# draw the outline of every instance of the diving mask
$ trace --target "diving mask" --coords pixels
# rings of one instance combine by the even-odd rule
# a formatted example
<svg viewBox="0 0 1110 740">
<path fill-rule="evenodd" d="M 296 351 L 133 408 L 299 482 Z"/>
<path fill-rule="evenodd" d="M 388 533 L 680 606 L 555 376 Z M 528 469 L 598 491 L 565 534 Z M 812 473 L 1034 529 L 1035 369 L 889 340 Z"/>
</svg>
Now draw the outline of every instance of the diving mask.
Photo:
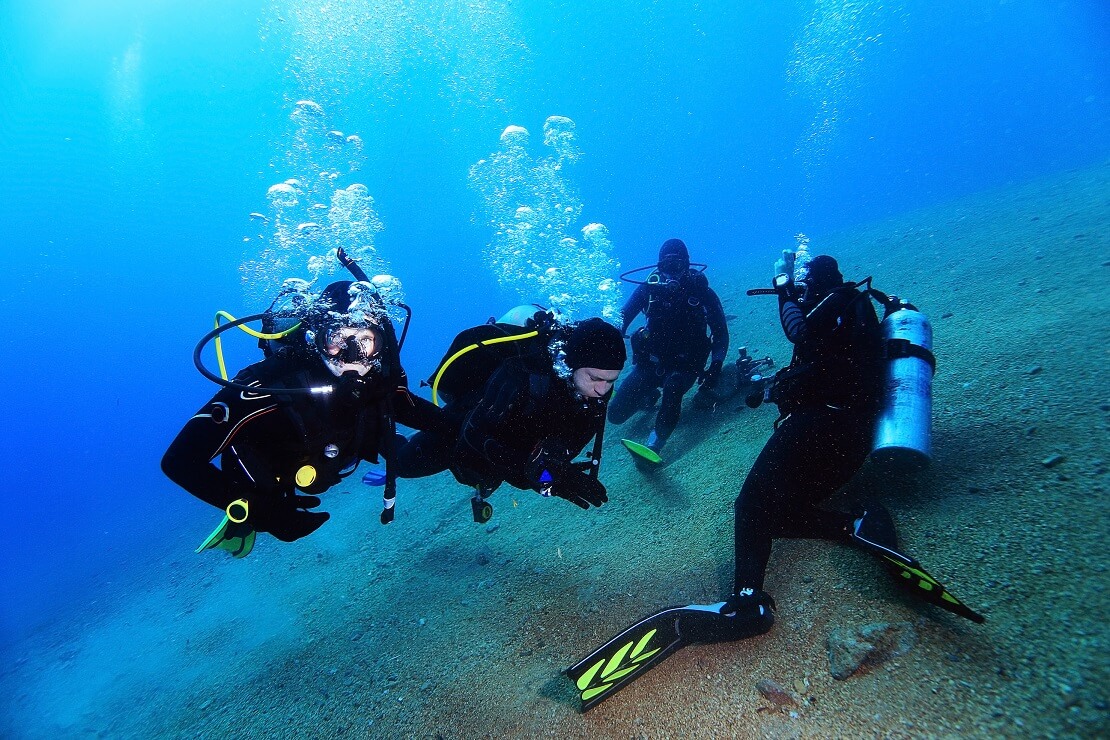
<svg viewBox="0 0 1110 740">
<path fill-rule="evenodd" d="M 662 267 L 652 272 L 647 279 L 647 284 L 661 288 L 670 291 L 675 291 L 682 286 L 682 278 L 680 273 L 671 273 L 665 272 Z"/>
<path fill-rule="evenodd" d="M 341 327 L 323 333 L 323 335 L 315 338 L 322 358 L 330 371 L 338 377 L 353 374 L 364 376 L 379 365 L 378 359 L 383 345 L 383 335 L 376 329 L 368 327 Z"/>
</svg>

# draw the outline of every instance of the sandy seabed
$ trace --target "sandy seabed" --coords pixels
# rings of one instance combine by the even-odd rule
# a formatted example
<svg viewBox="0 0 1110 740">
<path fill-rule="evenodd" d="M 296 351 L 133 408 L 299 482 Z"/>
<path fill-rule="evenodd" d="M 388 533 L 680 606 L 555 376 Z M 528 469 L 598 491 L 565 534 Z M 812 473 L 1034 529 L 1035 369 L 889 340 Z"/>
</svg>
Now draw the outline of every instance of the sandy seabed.
<svg viewBox="0 0 1110 740">
<path fill-rule="evenodd" d="M 896 518 L 904 547 L 989 621 L 980 626 L 907 598 L 867 555 L 824 541 L 780 541 L 774 547 L 767 585 L 778 601 L 778 622 L 765 636 L 737 643 L 688 647 L 584 716 L 563 669 L 629 623 L 666 605 L 721 600 L 731 589 L 732 505 L 744 475 L 770 432 L 774 409 L 747 410 L 736 397 L 712 414 L 687 409 L 660 471 L 647 477 L 633 466 L 617 440 L 645 436 L 651 420 L 640 416 L 608 433 L 602 474 L 612 501 L 591 512 L 504 487 L 494 495 L 495 517 L 488 526 L 472 523 L 467 491 L 447 476 L 401 484 L 398 519 L 390 528 L 377 525 L 379 495 L 354 482 L 324 496 L 333 520 L 314 536 L 288 546 L 263 536 L 248 560 L 190 552 L 207 524 L 191 521 L 176 553 L 104 584 L 102 596 L 15 645 L 0 667 L 7 708 L 0 720 L 2 737 L 632 737 L 1110 737 L 1110 687 L 1107 464 L 1110 399 L 1105 373 L 1110 342 L 1110 166 L 1104 165 L 974 196 L 820 240 L 810 248 L 835 255 L 849 280 L 873 274 L 876 287 L 911 300 L 932 318 L 938 366 L 934 387 L 934 464 L 916 477 L 891 478 L 865 468 L 843 498 L 880 494 Z M 770 299 L 745 297 L 744 289 L 768 282 L 763 264 L 708 272 L 730 315 L 731 344 L 785 363 L 790 356 Z M 920 637 L 909 653 L 842 681 L 830 676 L 825 639 L 834 627 L 909 621 Z M 796 703 L 780 708 L 755 690 L 763 678 L 782 684 Z"/>
</svg>

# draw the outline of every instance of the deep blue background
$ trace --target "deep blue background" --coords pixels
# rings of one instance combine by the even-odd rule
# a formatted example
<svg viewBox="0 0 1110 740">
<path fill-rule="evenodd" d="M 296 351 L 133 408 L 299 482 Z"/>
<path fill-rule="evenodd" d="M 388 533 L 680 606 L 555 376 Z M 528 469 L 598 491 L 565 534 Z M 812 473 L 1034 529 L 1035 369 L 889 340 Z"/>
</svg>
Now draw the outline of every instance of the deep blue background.
<svg viewBox="0 0 1110 740">
<path fill-rule="evenodd" d="M 1105 2 L 998 1 L 875 3 L 859 24 L 863 36 L 881 33 L 881 43 L 863 43 L 861 61 L 846 59 L 850 94 L 840 100 L 838 128 L 823 156 L 808 166 L 795 152 L 817 109 L 787 72 L 816 4 L 739 2 L 607 3 L 529 1 L 489 5 L 521 45 L 486 73 L 497 95 L 479 100 L 444 93 L 452 56 L 417 38 L 388 89 L 372 82 L 319 93 L 338 124 L 366 140 L 367 163 L 361 173 L 386 227 L 377 244 L 404 282 L 416 314 L 405 362 L 413 377 L 425 377 L 454 332 L 516 302 L 498 290 L 480 255 L 491 234 L 473 216 L 479 203 L 466 181 L 467 167 L 493 150 L 506 124 L 528 126 L 537 149 L 543 119 L 555 113 L 575 120 L 584 157 L 568 173 L 581 189 L 585 220 L 604 222 L 625 268 L 650 263 L 661 240 L 680 235 L 698 260 L 721 264 L 750 256 L 770 262 L 799 230 L 813 237 L 960 195 L 1104 160 L 1110 152 L 1110 19 Z M 269 1 L 117 2 L 0 3 L 0 223 L 5 224 L 2 308 L 8 320 L 2 376 L 7 422 L 2 431 L 4 496 L 1 639 L 11 640 L 55 610 L 86 599 L 104 584 L 135 578 L 147 562 L 186 552 L 216 520 L 215 514 L 161 477 L 157 461 L 177 429 L 214 391 L 189 364 L 192 347 L 219 308 L 248 313 L 239 279 L 249 212 L 264 209 L 292 100 L 308 95 L 289 73 L 288 25 Z M 233 363 L 253 359 L 246 343 L 233 354 Z M 121 80 L 130 81 L 134 96 L 120 94 Z"/>
</svg>

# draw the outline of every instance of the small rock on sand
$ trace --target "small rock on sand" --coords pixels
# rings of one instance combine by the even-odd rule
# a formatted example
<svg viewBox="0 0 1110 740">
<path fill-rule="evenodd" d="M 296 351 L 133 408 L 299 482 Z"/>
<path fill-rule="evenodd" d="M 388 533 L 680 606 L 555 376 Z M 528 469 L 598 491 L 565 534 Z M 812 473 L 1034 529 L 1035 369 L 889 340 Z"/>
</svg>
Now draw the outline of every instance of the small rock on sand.
<svg viewBox="0 0 1110 740">
<path fill-rule="evenodd" d="M 828 637 L 828 654 L 831 674 L 835 679 L 844 680 L 862 669 L 878 665 L 892 658 L 903 655 L 911 649 L 917 640 L 916 630 L 910 622 L 894 623 L 875 623 L 856 628 L 844 627 L 835 628 Z"/>
<path fill-rule="evenodd" d="M 1042 465 L 1047 468 L 1052 468 L 1062 463 L 1066 458 L 1060 454 L 1053 454 L 1042 460 Z"/>
<path fill-rule="evenodd" d="M 756 688 L 762 696 L 778 706 L 791 706 L 796 705 L 795 700 L 783 687 L 773 680 L 769 679 L 763 679 L 756 684 Z"/>
</svg>

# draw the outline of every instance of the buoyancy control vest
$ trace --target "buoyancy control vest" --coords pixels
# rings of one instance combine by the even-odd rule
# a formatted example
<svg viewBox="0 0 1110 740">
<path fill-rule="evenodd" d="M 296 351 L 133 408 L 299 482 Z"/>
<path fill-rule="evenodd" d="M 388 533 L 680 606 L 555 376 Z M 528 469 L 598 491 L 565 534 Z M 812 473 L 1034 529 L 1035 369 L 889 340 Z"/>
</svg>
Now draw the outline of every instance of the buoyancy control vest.
<svg viewBox="0 0 1110 740">
<path fill-rule="evenodd" d="M 257 396 L 264 402 L 268 394 L 276 414 L 285 420 L 279 428 L 289 430 L 274 437 L 262 436 L 245 445 L 229 445 L 222 453 L 221 468 L 235 475 L 246 474 L 243 483 L 288 493 L 295 489 L 314 495 L 326 491 L 355 470 L 365 453 L 387 452 L 392 430 L 389 396 L 377 393 L 368 386 L 356 387 L 342 380 L 339 390 L 325 398 L 276 392 Z M 313 374 L 304 364 L 316 360 L 311 357 L 294 358 L 285 353 L 278 353 L 251 367 L 241 379 L 252 379 L 271 389 L 307 387 L 321 382 L 320 373 Z M 266 433 L 267 426 L 254 431 L 253 424 L 245 430 L 249 434 Z"/>
<path fill-rule="evenodd" d="M 690 268 L 684 281 L 651 280 L 658 274 L 653 272 L 644 285 L 648 293 L 645 315 L 646 325 L 634 333 L 632 343 L 634 365 L 653 362 L 701 371 L 711 350 L 711 342 L 708 336 L 707 300 L 708 280 L 702 271 Z"/>
</svg>

